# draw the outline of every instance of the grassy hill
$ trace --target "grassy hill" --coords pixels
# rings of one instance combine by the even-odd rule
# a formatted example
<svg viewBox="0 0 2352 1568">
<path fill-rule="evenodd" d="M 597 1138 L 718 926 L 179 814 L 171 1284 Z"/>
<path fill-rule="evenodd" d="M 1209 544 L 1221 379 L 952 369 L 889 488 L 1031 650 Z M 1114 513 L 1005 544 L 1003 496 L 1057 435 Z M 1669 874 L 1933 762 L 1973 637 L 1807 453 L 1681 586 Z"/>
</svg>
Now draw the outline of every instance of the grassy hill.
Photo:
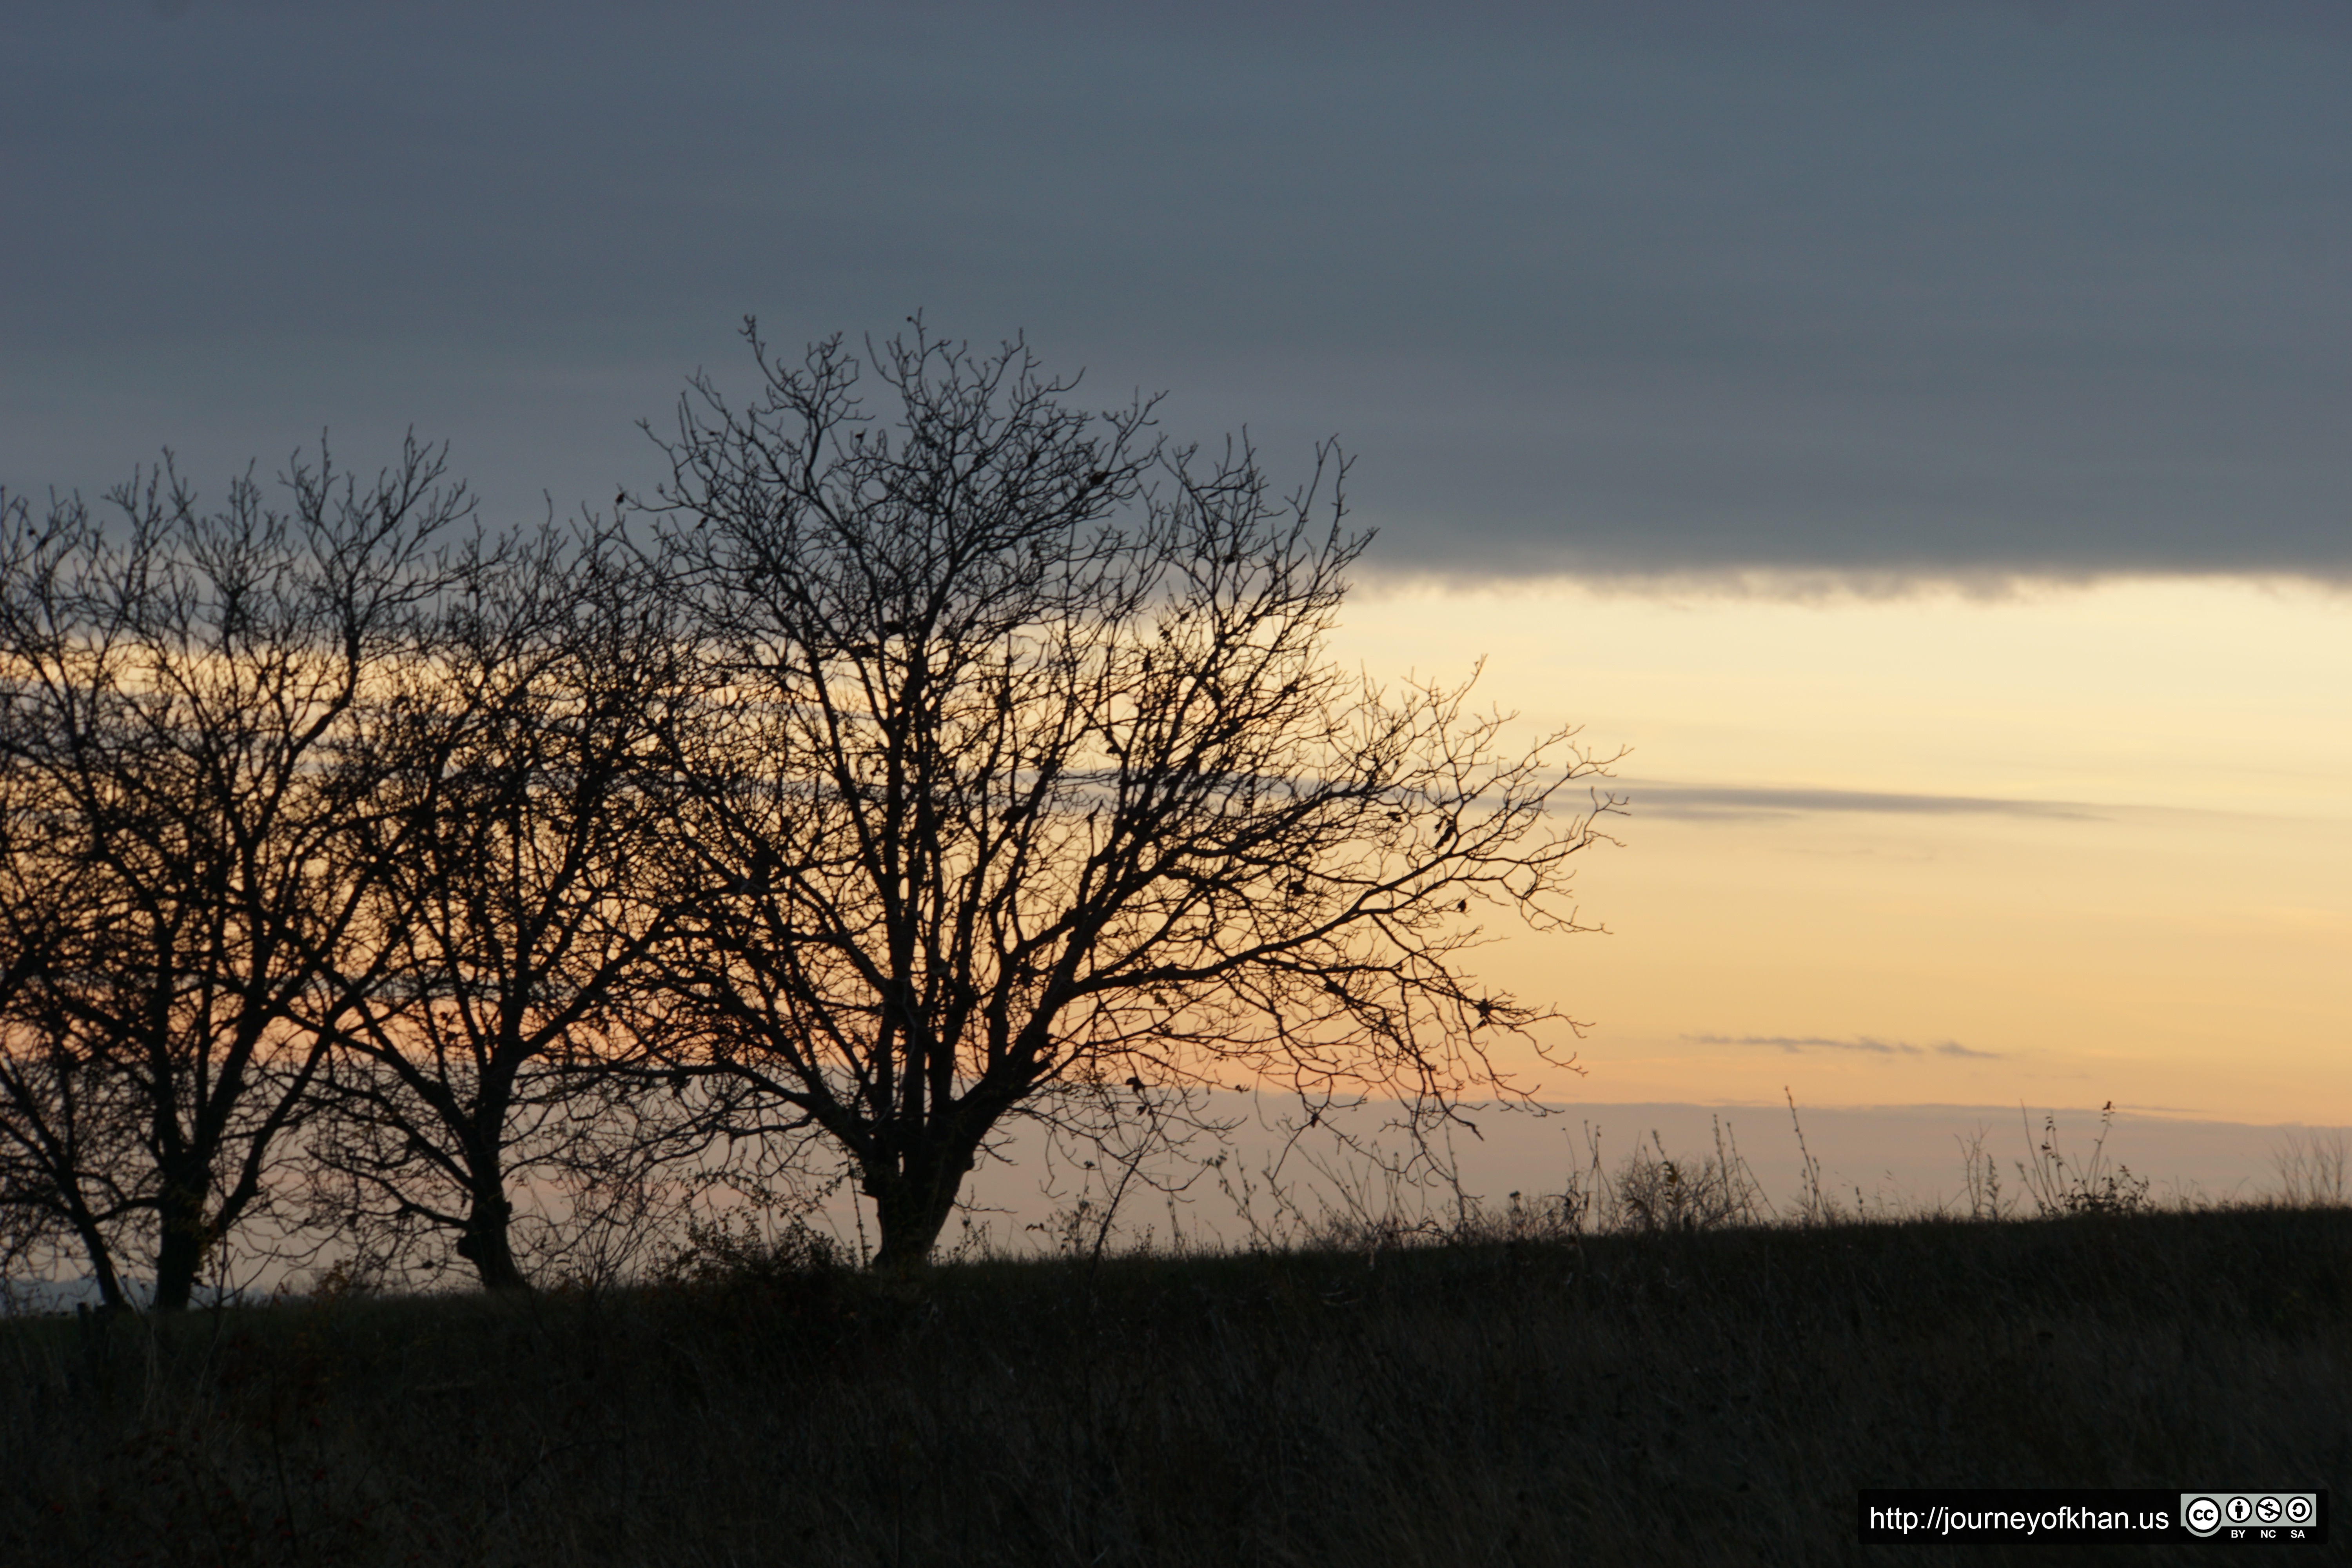
<svg viewBox="0 0 2352 1568">
<path fill-rule="evenodd" d="M 0 1562 L 213 1563 L 1077 1564 L 1993 1562 L 2000 1548 L 1859 1548 L 1853 1531 L 1859 1486 L 2336 1487 L 2352 1475 L 2352 1210 L 2275 1207 L 1988 1222 L 1939 1219 L 1576 1238 L 1494 1226 L 1447 1245 L 963 1264 L 893 1280 L 793 1259 L 742 1259 L 642 1289 L 517 1298 L 311 1299 L 159 1321 L 56 1319 L 0 1324 Z M 2169 1548 L 2067 1549 L 2067 1562 L 2197 1561 Z"/>
</svg>

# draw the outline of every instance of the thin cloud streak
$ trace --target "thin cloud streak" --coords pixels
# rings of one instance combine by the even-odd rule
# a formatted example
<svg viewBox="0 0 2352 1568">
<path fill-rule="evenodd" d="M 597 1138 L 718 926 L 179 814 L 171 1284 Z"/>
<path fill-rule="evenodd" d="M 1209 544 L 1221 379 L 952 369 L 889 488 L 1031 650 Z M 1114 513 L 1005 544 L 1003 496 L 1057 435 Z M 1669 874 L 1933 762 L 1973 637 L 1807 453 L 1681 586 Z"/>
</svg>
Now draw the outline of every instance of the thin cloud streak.
<svg viewBox="0 0 2352 1568">
<path fill-rule="evenodd" d="M 1921 816 L 1993 816 L 2034 819 L 2097 822 L 2112 820 L 2112 809 L 2087 803 L 2022 798 L 1844 790 L 1827 788 L 1620 783 L 1615 786 L 1633 814 L 1698 819 L 1739 819 L 1825 813 L 1852 813 Z"/>
<path fill-rule="evenodd" d="M 1979 1060 L 2004 1059 L 2006 1054 L 1975 1049 L 1949 1040 L 1929 1047 L 1868 1037 L 1845 1037 L 1708 1034 L 1684 1036 L 1686 1043 L 1716 1046 L 1769 1047 L 1792 1055 L 1821 1049 L 1886 1057 L 1922 1057 L 1932 1055 Z"/>
</svg>

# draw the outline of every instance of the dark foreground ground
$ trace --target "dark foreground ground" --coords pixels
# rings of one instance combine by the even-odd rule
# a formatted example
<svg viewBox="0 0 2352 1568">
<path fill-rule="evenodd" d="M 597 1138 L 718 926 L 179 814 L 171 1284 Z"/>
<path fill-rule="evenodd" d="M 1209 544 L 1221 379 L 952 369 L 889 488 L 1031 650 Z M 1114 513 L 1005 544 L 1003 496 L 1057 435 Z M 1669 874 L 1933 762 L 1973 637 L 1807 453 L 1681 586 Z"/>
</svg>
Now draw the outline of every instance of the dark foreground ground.
<svg viewBox="0 0 2352 1568">
<path fill-rule="evenodd" d="M 2352 1471 L 2352 1211 L 2271 1209 L 1980 1225 L 1945 1221 L 1415 1249 L 945 1267 L 916 1284 L 825 1272 L 532 1300 L 318 1300 L 145 1321 L 0 1323 L 0 1563 L 1330 1564 L 2342 1561 L 2344 1526 L 2327 1547 L 2010 1549 L 1855 1544 L 1853 1495 L 1859 1486 L 2333 1487 L 2339 1509 Z"/>
</svg>

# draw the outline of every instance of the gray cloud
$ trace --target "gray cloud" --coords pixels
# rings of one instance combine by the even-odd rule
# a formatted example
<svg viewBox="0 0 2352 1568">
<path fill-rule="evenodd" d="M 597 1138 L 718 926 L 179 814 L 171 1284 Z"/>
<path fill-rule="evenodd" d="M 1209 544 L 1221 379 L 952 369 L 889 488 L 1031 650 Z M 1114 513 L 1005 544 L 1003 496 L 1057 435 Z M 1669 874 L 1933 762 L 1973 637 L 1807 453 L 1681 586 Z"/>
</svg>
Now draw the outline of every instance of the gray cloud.
<svg viewBox="0 0 2352 1568">
<path fill-rule="evenodd" d="M 1985 815 L 2028 818 L 2086 821 L 2108 820 L 2104 808 L 2083 803 L 2031 799 L 1827 789 L 1626 783 L 1616 786 L 1636 814 L 1685 818 L 1748 818 L 1816 813 L 1850 813 L 1929 816 Z"/>
<path fill-rule="evenodd" d="M 635 419 L 663 415 L 687 371 L 740 372 L 730 327 L 751 310 L 778 342 L 892 323 L 919 304 L 942 327 L 990 341 L 1018 330 L 1107 399 L 1166 387 L 1171 429 L 1204 438 L 1247 422 L 1278 466 L 1336 429 L 1360 456 L 1354 491 L 1386 569 L 1465 573 L 1986 574 L 2216 570 L 2352 575 L 2352 13 L 2338 7 L 1716 5 L 1204 8 L 1152 16 L 1099 7 L 467 5 L 10 7 L 0 46 L 23 68 L 0 107 L 13 244 L 0 254 L 0 483 L 100 488 L 170 441 L 203 473 L 278 456 L 325 423 L 361 461 L 410 426 L 446 437 L 496 505 L 572 504 L 653 470 Z"/>
<path fill-rule="evenodd" d="M 1734 1036 L 1707 1034 L 1683 1037 L 1689 1043 L 1719 1046 L 1769 1047 L 1793 1055 L 1814 1050 L 1830 1050 L 1887 1057 L 1922 1057 L 1929 1054 L 1956 1058 L 1988 1060 L 2001 1059 L 2004 1054 L 1969 1048 L 1955 1041 L 1946 1041 L 1927 1047 L 1902 1041 L 1886 1041 L 1869 1037 L 1841 1038 L 1820 1037 L 1764 1036 Z"/>
</svg>

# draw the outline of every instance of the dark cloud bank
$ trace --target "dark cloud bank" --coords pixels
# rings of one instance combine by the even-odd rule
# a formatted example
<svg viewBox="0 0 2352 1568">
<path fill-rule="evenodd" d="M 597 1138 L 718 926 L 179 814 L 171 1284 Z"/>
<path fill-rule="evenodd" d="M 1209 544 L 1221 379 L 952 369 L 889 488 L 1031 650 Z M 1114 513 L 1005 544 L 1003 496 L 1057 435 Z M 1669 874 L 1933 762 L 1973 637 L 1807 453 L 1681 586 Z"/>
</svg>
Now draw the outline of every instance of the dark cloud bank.
<svg viewBox="0 0 2352 1568">
<path fill-rule="evenodd" d="M 348 455 L 370 462 L 413 422 L 506 510 L 603 496 L 654 468 L 634 419 L 661 416 L 688 370 L 741 371 L 730 328 L 748 310 L 781 342 L 890 324 L 919 304 L 940 327 L 990 341 L 1017 330 L 1106 400 L 1165 387 L 1171 430 L 1206 437 L 1247 422 L 1280 469 L 1335 429 L 1360 457 L 1355 492 L 1388 568 L 1468 573 L 1832 573 L 1860 579 L 2157 571 L 2352 574 L 2352 12 L 2338 5 L 1280 8 L 1119 12 L 1105 7 L 136 5 L 124 1 L 0 16 L 7 247 L 0 254 L 0 482 L 99 488 L 168 440 L 209 477 L 333 426 Z"/>
</svg>

